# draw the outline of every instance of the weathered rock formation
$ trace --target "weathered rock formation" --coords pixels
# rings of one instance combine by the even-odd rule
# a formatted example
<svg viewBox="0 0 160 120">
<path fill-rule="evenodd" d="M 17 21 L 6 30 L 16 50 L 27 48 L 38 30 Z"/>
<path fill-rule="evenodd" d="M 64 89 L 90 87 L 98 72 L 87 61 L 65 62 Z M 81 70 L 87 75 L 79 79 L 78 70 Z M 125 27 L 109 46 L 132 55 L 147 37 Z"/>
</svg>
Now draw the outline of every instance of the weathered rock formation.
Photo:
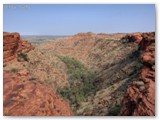
<svg viewBox="0 0 160 120">
<path fill-rule="evenodd" d="M 139 43 L 142 39 L 142 33 L 138 32 L 137 33 L 129 34 L 127 34 L 124 38 L 126 39 L 130 42 Z"/>
<path fill-rule="evenodd" d="M 135 34 L 127 36 L 128 38 L 132 38 L 131 41 L 137 43 L 139 46 L 140 58 L 144 66 L 143 67 L 140 73 L 139 79 L 138 79 L 131 84 L 128 89 L 122 102 L 121 115 L 128 116 L 154 116 L 155 114 L 155 33 L 146 33 L 142 34 L 135 35 Z"/>
<path fill-rule="evenodd" d="M 29 43 L 27 41 L 21 40 L 19 33 L 11 33 L 3 32 L 3 61 L 6 62 L 10 61 L 16 58 L 17 53 L 20 51 L 23 51 L 21 52 L 26 53 L 35 48 Z"/>
<path fill-rule="evenodd" d="M 7 116 L 67 116 L 72 115 L 72 113 L 69 108 L 66 102 L 65 102 L 58 96 L 56 94 L 50 87 L 46 85 L 32 80 L 28 78 L 29 74 L 24 70 L 20 70 L 19 72 L 15 73 L 7 71 L 4 71 L 4 80 L 3 89 L 4 94 L 3 98 L 4 108 L 4 115 Z"/>
</svg>

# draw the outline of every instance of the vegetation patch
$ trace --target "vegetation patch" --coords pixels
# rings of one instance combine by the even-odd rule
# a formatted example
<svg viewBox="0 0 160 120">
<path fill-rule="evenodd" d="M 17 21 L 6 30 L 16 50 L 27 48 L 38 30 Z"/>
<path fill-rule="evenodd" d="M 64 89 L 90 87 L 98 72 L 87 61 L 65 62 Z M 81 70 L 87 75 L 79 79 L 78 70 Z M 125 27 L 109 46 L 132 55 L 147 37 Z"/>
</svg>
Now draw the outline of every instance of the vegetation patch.
<svg viewBox="0 0 160 120">
<path fill-rule="evenodd" d="M 120 106 L 119 105 L 115 105 L 114 107 L 109 110 L 108 115 L 109 116 L 118 116 L 118 115 L 120 112 Z"/>
<path fill-rule="evenodd" d="M 35 77 L 31 77 L 30 79 L 29 77 L 29 81 L 33 81 L 37 79 Z"/>
<path fill-rule="evenodd" d="M 28 54 L 26 54 L 21 51 L 18 52 L 18 57 L 19 57 L 28 62 L 29 60 L 28 56 L 26 55 Z"/>
<path fill-rule="evenodd" d="M 90 71 L 86 68 L 85 67 L 81 62 L 73 58 L 72 58 L 65 56 L 58 57 L 67 65 L 68 69 L 67 74 L 68 72 L 70 86 L 69 87 L 65 87 L 60 89 L 58 89 L 58 92 L 64 99 L 69 101 L 71 105 L 72 109 L 73 107 L 75 112 L 75 108 L 79 108 L 81 102 L 87 100 L 87 97 L 95 93 L 94 85 L 93 84 L 95 75 Z"/>
<path fill-rule="evenodd" d="M 3 64 L 3 67 L 6 67 L 7 65 L 8 64 Z"/>
<path fill-rule="evenodd" d="M 18 72 L 18 69 L 17 68 L 13 68 L 12 67 L 11 72 L 16 73 Z"/>
</svg>

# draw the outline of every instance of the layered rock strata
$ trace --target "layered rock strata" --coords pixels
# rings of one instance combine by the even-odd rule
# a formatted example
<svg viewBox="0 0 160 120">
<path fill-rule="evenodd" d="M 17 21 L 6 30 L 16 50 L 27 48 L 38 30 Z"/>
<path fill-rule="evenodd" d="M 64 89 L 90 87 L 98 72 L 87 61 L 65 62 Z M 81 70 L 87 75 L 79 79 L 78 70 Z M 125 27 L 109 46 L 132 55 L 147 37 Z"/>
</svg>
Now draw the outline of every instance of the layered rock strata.
<svg viewBox="0 0 160 120">
<path fill-rule="evenodd" d="M 3 59 L 4 63 L 7 62 L 8 62 L 15 59 L 17 55 L 18 52 L 20 51 L 24 53 L 26 53 L 35 48 L 31 45 L 31 44 L 24 40 L 21 40 L 20 35 L 19 33 L 11 33 L 3 32 Z"/>
<path fill-rule="evenodd" d="M 154 116 L 155 114 L 155 37 L 154 39 L 155 33 L 147 33 L 143 34 L 138 34 L 138 37 L 134 34 L 127 37 L 134 38 L 133 42 L 136 42 L 139 46 L 140 58 L 144 66 L 143 67 L 140 72 L 139 78 L 131 84 L 128 88 L 124 98 L 122 102 L 121 115 L 130 116 Z"/>
</svg>

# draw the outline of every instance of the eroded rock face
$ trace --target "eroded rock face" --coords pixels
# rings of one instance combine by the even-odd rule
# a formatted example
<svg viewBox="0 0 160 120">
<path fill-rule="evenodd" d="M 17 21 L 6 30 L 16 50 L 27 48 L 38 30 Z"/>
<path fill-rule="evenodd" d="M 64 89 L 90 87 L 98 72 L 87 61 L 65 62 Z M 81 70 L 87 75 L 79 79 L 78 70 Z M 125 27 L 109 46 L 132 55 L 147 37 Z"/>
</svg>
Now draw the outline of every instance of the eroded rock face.
<svg viewBox="0 0 160 120">
<path fill-rule="evenodd" d="M 19 33 L 11 33 L 3 32 L 3 60 L 4 62 L 8 62 L 16 58 L 18 52 L 21 51 L 24 53 L 26 53 L 35 48 L 29 43 L 27 41 L 21 40 L 20 35 Z"/>
<path fill-rule="evenodd" d="M 144 66 L 141 71 L 140 74 L 139 79 L 138 79 L 131 84 L 127 90 L 127 91 L 123 100 L 122 104 L 121 113 L 120 113 L 121 115 L 130 116 L 130 115 L 135 116 L 154 116 L 155 114 L 155 37 L 154 39 L 155 33 L 145 33 L 140 35 L 142 36 L 140 37 L 139 35 L 138 39 L 141 38 L 141 40 L 141 41 L 135 39 L 133 42 L 138 41 L 140 41 L 136 43 L 139 43 L 140 57 Z M 133 34 L 132 38 L 136 38 Z"/>
<path fill-rule="evenodd" d="M 58 96 L 56 94 L 52 89 L 44 84 L 37 82 L 33 82 L 35 81 L 28 78 L 28 73 L 24 70 L 20 70 L 19 72 L 15 73 L 7 71 L 4 71 L 4 85 L 3 83 L 4 93 L 3 100 L 4 106 L 4 115 L 7 116 L 67 116 L 72 115 L 72 113 L 68 106 L 69 105 L 65 102 Z"/>
</svg>

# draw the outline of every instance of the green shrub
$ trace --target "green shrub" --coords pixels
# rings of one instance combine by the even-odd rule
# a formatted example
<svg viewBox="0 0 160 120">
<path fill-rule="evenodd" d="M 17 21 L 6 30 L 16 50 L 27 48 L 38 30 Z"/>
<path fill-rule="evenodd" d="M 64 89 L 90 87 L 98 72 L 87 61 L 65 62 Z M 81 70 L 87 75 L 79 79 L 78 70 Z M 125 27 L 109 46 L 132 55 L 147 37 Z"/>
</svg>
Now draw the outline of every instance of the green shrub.
<svg viewBox="0 0 160 120">
<path fill-rule="evenodd" d="M 62 57 L 58 57 L 67 65 L 68 70 L 67 73 L 68 73 L 70 86 L 69 87 L 65 87 L 60 89 L 58 89 L 58 93 L 65 99 L 70 101 L 71 106 L 75 106 L 77 108 L 79 107 L 82 101 L 86 100 L 89 95 L 93 94 L 95 89 L 93 84 L 94 78 L 95 77 L 93 73 L 86 68 L 85 67 L 81 62 L 73 58 L 70 58 L 66 56 L 64 57 L 60 56 Z"/>
<path fill-rule="evenodd" d="M 8 65 L 4 64 L 3 63 L 3 67 L 6 67 Z"/>
<path fill-rule="evenodd" d="M 27 55 L 27 54 L 21 52 L 23 51 L 19 51 L 18 53 L 18 57 L 19 57 L 26 61 L 29 61 L 29 59 Z"/>
<path fill-rule="evenodd" d="M 28 79 L 30 80 L 28 81 L 33 81 L 37 79 L 33 77 L 32 77 Z"/>
<path fill-rule="evenodd" d="M 11 72 L 17 73 L 18 71 L 18 69 L 14 68 L 13 69 L 12 67 Z"/>
<path fill-rule="evenodd" d="M 137 44 L 136 46 L 135 44 L 135 49 L 138 50 L 139 48 L 139 44 Z"/>
<path fill-rule="evenodd" d="M 115 106 L 109 110 L 108 115 L 109 116 L 117 116 L 120 112 L 120 107 L 121 106 L 117 105 Z"/>
</svg>

